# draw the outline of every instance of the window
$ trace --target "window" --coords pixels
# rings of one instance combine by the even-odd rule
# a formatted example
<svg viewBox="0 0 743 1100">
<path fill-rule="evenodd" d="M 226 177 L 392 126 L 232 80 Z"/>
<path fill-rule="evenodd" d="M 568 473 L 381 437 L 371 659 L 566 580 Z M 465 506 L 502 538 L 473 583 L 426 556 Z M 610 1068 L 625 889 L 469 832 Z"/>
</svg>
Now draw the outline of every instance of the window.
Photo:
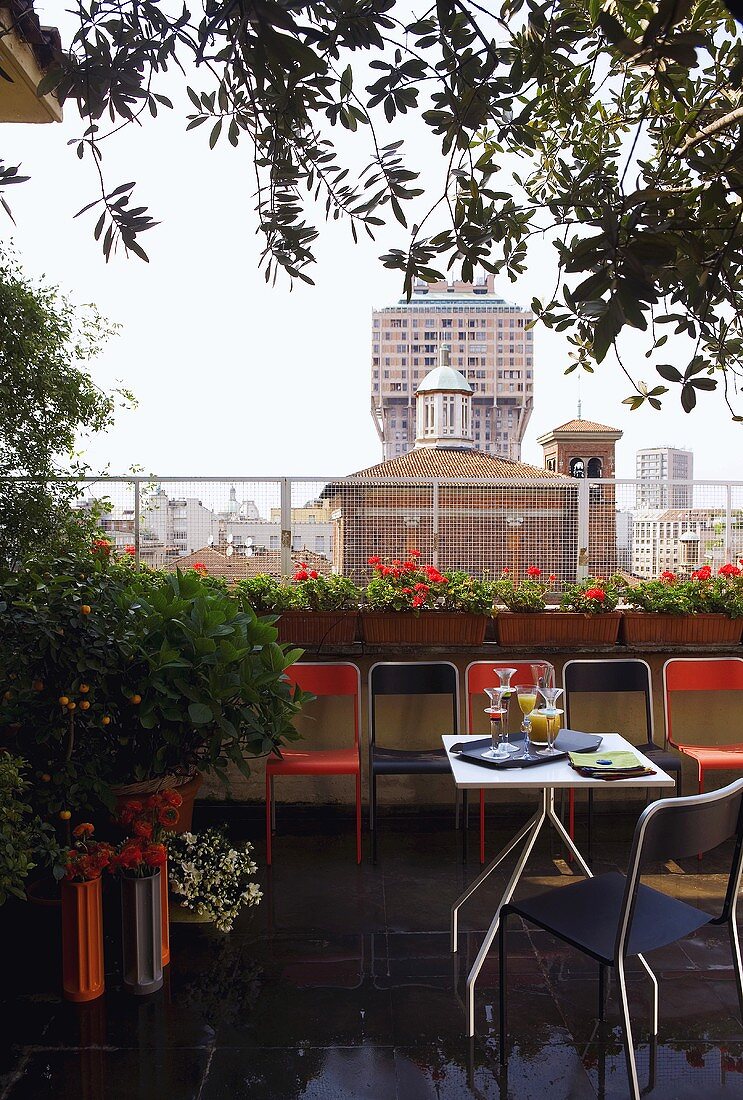
<svg viewBox="0 0 743 1100">
<path fill-rule="evenodd" d="M 270 535 L 269 540 L 269 549 L 279 549 L 279 535 Z M 376 321 L 375 324 L 379 324 Z"/>
<path fill-rule="evenodd" d="M 321 535 L 317 535 L 315 538 L 315 552 L 320 553 L 324 553 L 325 549 L 325 536 Z"/>
<path fill-rule="evenodd" d="M 429 396 L 424 399 L 424 435 L 433 435 L 435 426 L 435 417 L 434 400 L 433 396 Z"/>
</svg>

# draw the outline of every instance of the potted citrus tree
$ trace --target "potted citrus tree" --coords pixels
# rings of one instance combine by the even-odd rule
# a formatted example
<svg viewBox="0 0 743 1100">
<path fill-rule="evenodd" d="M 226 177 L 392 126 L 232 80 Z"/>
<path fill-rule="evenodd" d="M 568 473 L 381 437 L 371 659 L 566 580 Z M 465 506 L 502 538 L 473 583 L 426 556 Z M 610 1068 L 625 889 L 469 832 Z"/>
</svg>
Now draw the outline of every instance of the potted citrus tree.
<svg viewBox="0 0 743 1100">
<path fill-rule="evenodd" d="M 436 566 L 421 564 L 419 554 L 414 551 L 405 560 L 384 562 L 377 555 L 369 559 L 373 574 L 364 592 L 362 627 L 364 641 L 371 644 L 479 645 L 483 642 L 487 623 L 492 612 L 492 583 L 478 580 L 461 571 L 441 572 Z"/>
<path fill-rule="evenodd" d="M 687 579 L 665 570 L 658 578 L 624 586 L 622 594 L 626 607 L 622 615 L 622 640 L 629 645 L 657 644 L 680 645 L 732 645 L 740 643 L 743 630 L 743 570 L 732 564 L 724 564 L 715 575 L 708 564 L 693 572 Z"/>
</svg>

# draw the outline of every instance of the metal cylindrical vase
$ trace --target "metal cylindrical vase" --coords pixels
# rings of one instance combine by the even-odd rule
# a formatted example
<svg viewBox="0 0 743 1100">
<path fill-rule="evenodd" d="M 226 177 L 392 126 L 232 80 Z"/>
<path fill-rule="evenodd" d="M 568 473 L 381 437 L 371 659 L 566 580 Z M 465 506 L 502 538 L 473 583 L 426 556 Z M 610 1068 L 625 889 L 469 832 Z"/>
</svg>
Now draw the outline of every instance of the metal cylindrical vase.
<svg viewBox="0 0 743 1100">
<path fill-rule="evenodd" d="M 139 878 L 122 877 L 121 884 L 123 966 L 123 982 L 125 990 L 136 995 L 146 995 L 161 989 L 163 982 L 162 946 L 161 874 L 159 868 L 154 874 Z"/>
<path fill-rule="evenodd" d="M 77 1002 L 91 1001 L 104 993 L 104 956 L 103 947 L 101 878 L 88 881 L 66 881 L 62 883 L 61 892 L 63 984 L 64 998 Z"/>
</svg>

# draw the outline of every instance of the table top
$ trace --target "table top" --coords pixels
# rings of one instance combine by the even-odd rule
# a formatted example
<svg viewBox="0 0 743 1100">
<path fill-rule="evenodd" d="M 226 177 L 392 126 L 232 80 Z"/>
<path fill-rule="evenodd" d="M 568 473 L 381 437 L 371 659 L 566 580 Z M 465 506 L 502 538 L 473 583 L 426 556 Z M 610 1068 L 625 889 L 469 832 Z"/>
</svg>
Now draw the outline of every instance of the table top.
<svg viewBox="0 0 743 1100">
<path fill-rule="evenodd" d="M 450 746 L 456 743 L 469 740 L 467 736 L 444 735 L 442 738 L 457 789 L 497 788 L 502 789 L 586 788 L 616 788 L 626 786 L 649 788 L 675 787 L 675 781 L 619 734 L 604 734 L 598 756 L 620 751 L 633 751 L 643 765 L 654 769 L 655 775 L 634 777 L 610 781 L 583 777 L 571 767 L 565 758 L 548 763 L 520 769 L 493 769 L 469 763 L 449 753 Z M 471 740 L 481 740 L 483 735 L 478 733 Z"/>
</svg>

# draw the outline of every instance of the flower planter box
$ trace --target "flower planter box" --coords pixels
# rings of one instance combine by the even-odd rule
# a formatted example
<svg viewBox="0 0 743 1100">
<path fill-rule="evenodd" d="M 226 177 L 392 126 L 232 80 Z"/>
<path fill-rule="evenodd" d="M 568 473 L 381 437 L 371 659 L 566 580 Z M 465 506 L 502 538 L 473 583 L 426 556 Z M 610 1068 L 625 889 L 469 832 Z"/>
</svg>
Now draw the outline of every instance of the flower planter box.
<svg viewBox="0 0 743 1100">
<path fill-rule="evenodd" d="M 429 611 L 420 613 L 392 612 L 362 612 L 363 641 L 369 644 L 471 646 L 482 644 L 489 616 L 457 612 Z"/>
<path fill-rule="evenodd" d="M 545 645 L 560 646 L 581 644 L 594 645 L 611 645 L 617 642 L 621 616 L 619 611 L 594 615 L 586 615 L 570 612 L 548 612 L 534 613 L 504 612 L 498 614 L 495 620 L 498 643 L 502 646 L 541 646 Z"/>
<path fill-rule="evenodd" d="M 291 611 L 282 613 L 277 623 L 278 641 L 306 645 L 337 644 L 353 643 L 356 639 L 358 615 L 357 611 L 328 611 L 324 612 L 304 611 Z"/>
<path fill-rule="evenodd" d="M 628 645 L 648 644 L 663 645 L 735 645 L 740 643 L 743 632 L 743 620 L 730 618 L 720 613 L 701 613 L 690 615 L 675 615 L 659 613 L 624 611 L 622 615 L 622 641 Z"/>
</svg>

